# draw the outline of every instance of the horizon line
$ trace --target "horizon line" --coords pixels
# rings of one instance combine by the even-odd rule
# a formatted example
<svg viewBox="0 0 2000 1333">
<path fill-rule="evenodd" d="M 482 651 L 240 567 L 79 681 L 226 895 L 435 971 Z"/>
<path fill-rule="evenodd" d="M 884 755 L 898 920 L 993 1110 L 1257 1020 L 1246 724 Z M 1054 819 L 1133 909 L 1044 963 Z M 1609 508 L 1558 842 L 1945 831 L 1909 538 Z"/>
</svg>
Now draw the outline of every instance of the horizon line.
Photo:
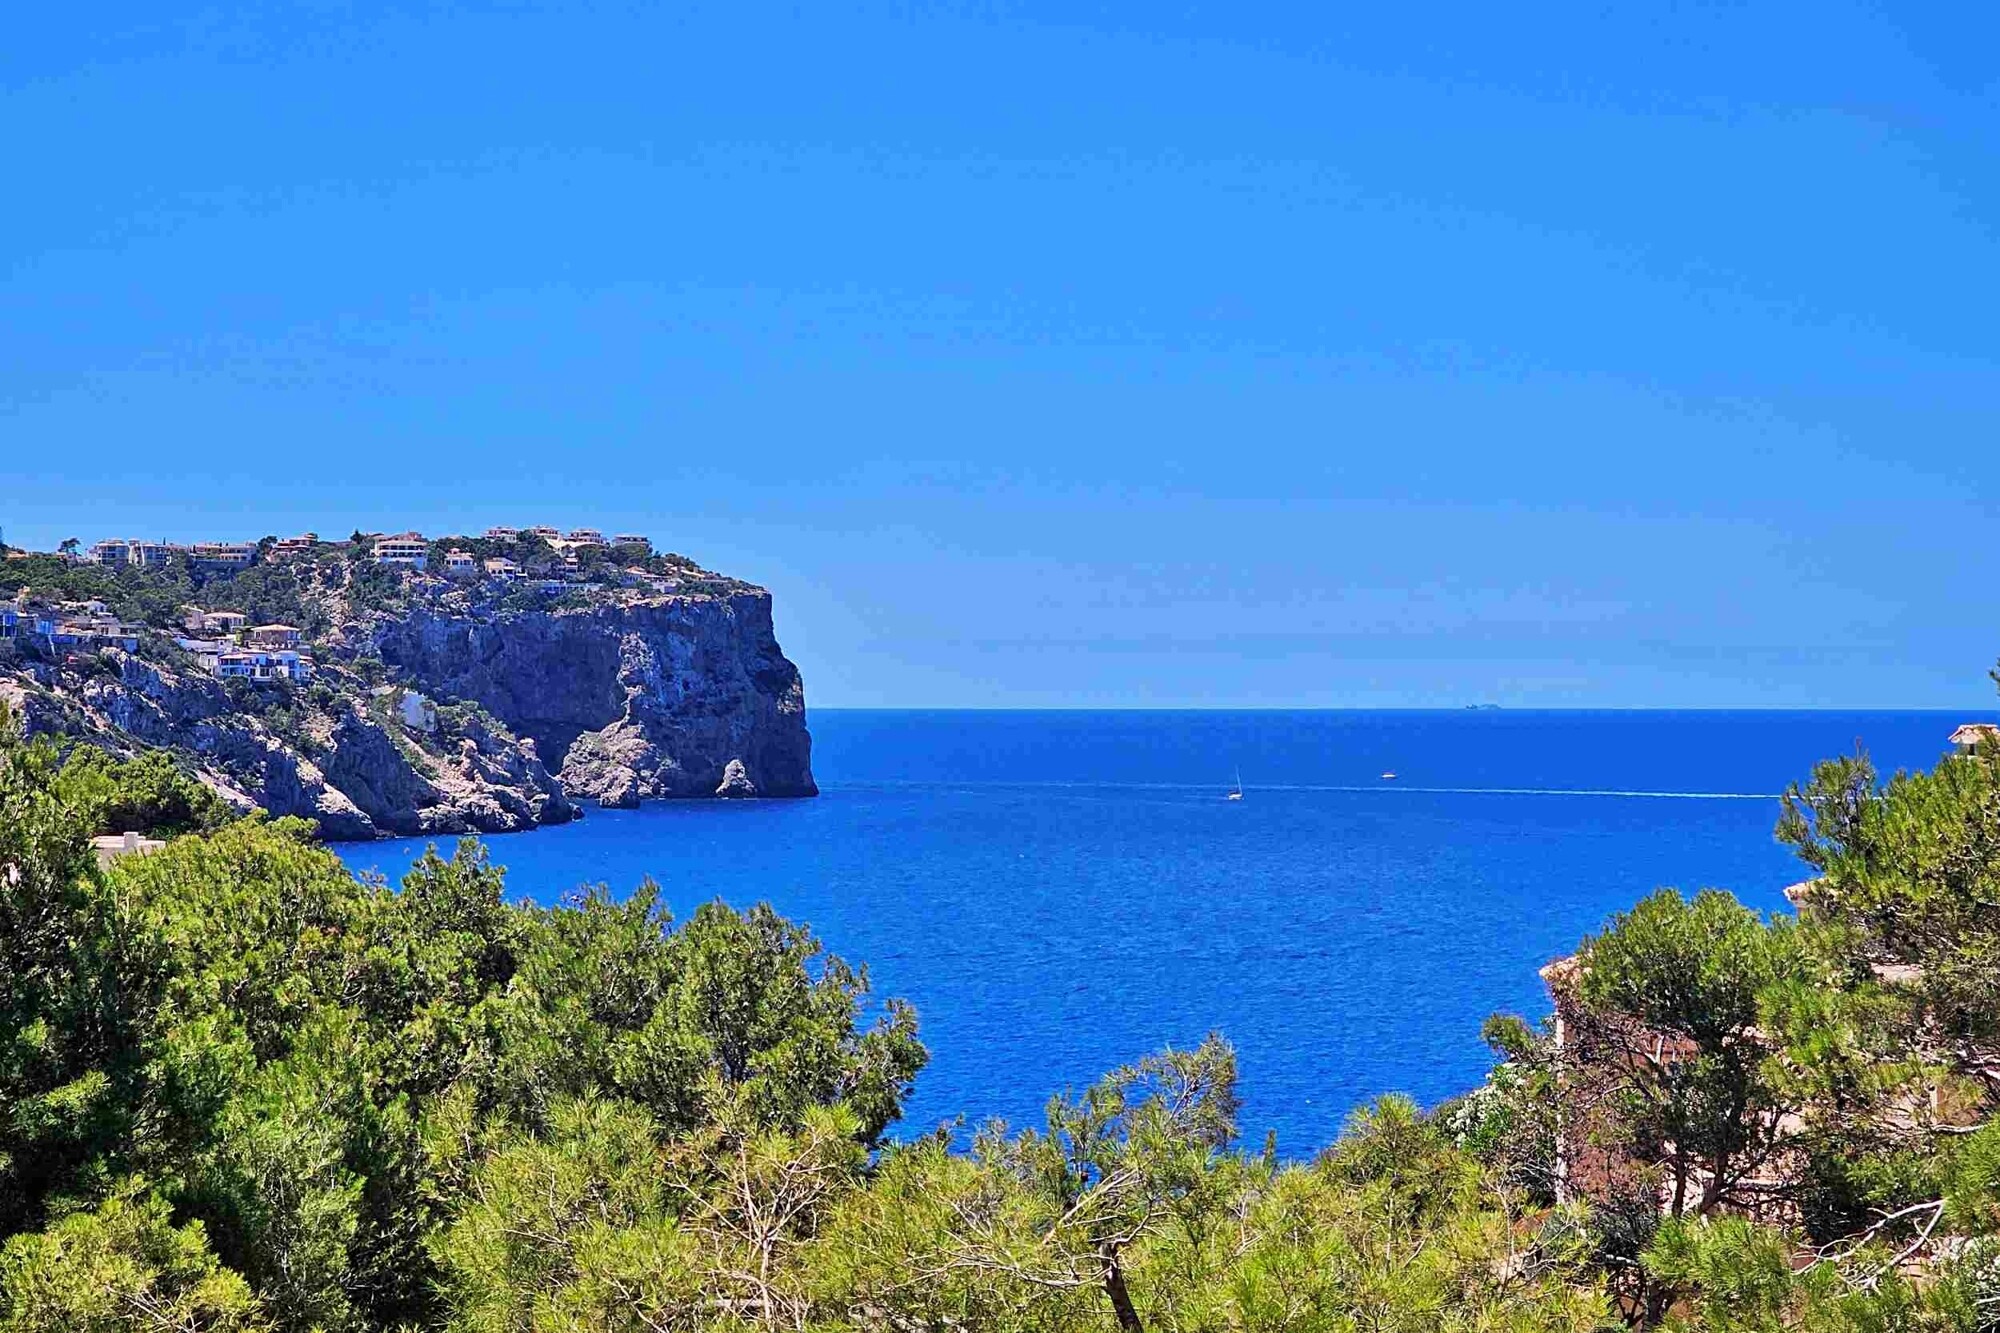
<svg viewBox="0 0 2000 1333">
<path fill-rule="evenodd" d="M 1512 705 L 1211 705 L 960 705 L 956 704 L 878 705 L 807 704 L 807 712 L 1072 713 L 1427 713 L 1450 714 L 1479 713 L 1743 713 L 1906 714 L 1929 713 L 1962 717 L 1984 711 L 2000 720 L 2000 703 L 1987 710 L 1931 705 Z"/>
</svg>

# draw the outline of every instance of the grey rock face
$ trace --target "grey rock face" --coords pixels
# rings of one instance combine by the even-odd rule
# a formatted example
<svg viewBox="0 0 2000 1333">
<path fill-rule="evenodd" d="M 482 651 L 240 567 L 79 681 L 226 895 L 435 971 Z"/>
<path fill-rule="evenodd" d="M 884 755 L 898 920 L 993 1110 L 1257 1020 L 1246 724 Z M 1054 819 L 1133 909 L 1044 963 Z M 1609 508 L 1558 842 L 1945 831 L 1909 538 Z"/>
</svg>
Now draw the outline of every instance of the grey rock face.
<svg viewBox="0 0 2000 1333">
<path fill-rule="evenodd" d="M 123 662 L 116 680 L 100 675 L 77 681 L 50 671 L 46 680 L 16 679 L 7 683 L 30 733 L 60 734 L 124 753 L 147 747 L 172 747 L 190 758 L 198 776 L 234 804 L 312 820 L 323 838 L 339 841 L 383 836 L 514 831 L 573 818 L 575 812 L 555 780 L 531 753 L 476 722 L 469 723 L 454 765 L 397 740 L 365 711 L 348 706 L 332 719 L 314 715 L 307 736 L 279 737 L 251 714 L 233 711 L 227 693 L 207 676 L 183 676 L 164 666 L 133 659 Z"/>
<path fill-rule="evenodd" d="M 641 804 L 640 787 L 637 775 L 630 769 L 619 765 L 603 772 L 597 799 L 602 808 L 628 809 L 636 808 Z"/>
<path fill-rule="evenodd" d="M 802 681 L 774 637 L 769 593 L 736 583 L 733 590 L 662 594 L 606 589 L 581 606 L 515 612 L 461 589 L 407 600 L 410 609 L 357 611 L 342 601 L 330 610 L 336 629 L 313 645 L 323 673 L 310 688 L 228 689 L 171 652 L 104 653 L 89 667 L 36 660 L 0 670 L 0 691 L 32 732 L 60 733 L 125 754 L 149 747 L 174 749 L 209 784 L 234 803 L 314 820 L 325 839 L 514 831 L 576 818 L 581 800 L 627 809 L 648 799 L 815 795 Z"/>
<path fill-rule="evenodd" d="M 641 799 L 717 796 L 733 759 L 754 791 L 767 796 L 814 795 L 802 681 L 774 638 L 769 594 L 744 592 L 724 596 L 678 597 L 478 620 L 422 612 L 375 628 L 371 647 L 437 699 L 472 699 L 536 746 L 571 797 L 621 804 Z"/>
</svg>

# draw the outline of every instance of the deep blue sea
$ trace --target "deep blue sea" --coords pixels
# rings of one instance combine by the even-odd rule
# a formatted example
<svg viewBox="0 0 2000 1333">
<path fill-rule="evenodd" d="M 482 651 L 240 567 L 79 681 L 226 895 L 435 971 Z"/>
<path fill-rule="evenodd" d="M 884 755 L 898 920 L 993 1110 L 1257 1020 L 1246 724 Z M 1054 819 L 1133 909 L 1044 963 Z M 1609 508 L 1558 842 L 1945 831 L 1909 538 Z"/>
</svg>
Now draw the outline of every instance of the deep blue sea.
<svg viewBox="0 0 2000 1333">
<path fill-rule="evenodd" d="M 1274 1130 L 1286 1155 L 1306 1155 L 1330 1140 L 1359 1101 L 1395 1089 L 1433 1103 L 1477 1083 L 1488 1064 L 1478 1025 L 1492 1011 L 1546 1012 L 1537 969 L 1655 886 L 1726 887 L 1757 909 L 1783 910 L 1782 887 L 1806 873 L 1771 837 L 1780 791 L 1821 759 L 1865 745 L 1884 771 L 1934 763 L 1961 714 L 1794 712 L 813 712 L 818 800 L 657 804 L 489 842 L 513 893 L 546 902 L 587 881 L 627 891 L 650 874 L 679 914 L 715 897 L 743 907 L 760 899 L 811 925 L 832 951 L 869 966 L 878 991 L 913 1001 L 933 1057 L 905 1114 L 906 1132 L 954 1117 L 1035 1120 L 1047 1096 L 1158 1047 L 1222 1031 L 1239 1051 L 1247 1142 Z M 398 876 L 424 845 L 406 840 L 342 847 L 350 866 Z M 1239 769 L 1247 798 L 1224 801 Z"/>
</svg>

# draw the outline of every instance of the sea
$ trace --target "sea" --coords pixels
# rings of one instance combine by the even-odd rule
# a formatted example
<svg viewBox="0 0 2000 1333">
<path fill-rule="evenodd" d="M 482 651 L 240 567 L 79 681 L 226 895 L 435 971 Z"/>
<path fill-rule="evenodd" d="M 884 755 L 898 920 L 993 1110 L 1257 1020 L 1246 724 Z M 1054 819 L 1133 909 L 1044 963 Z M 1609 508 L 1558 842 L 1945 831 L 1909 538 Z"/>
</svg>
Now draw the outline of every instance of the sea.
<svg viewBox="0 0 2000 1333">
<path fill-rule="evenodd" d="M 867 968 L 876 993 L 912 1002 L 931 1053 L 897 1132 L 912 1136 L 948 1122 L 961 1136 L 994 1118 L 1039 1125 L 1047 1099 L 1152 1051 L 1222 1033 L 1238 1052 L 1244 1141 L 1303 1158 L 1334 1140 L 1356 1106 L 1392 1090 L 1431 1105 L 1478 1085 L 1491 1064 L 1479 1027 L 1495 1011 L 1541 1019 L 1550 1006 L 1537 971 L 1654 888 L 1724 888 L 1758 911 L 1784 911 L 1783 887 L 1810 874 L 1773 836 L 1781 792 L 1824 758 L 1867 750 L 1883 773 L 1934 764 L 1963 715 L 1928 712 L 1464 711 L 815 711 L 809 716 L 818 799 L 659 803 L 487 841 L 512 895 L 550 904 L 586 883 L 626 893 L 650 876 L 679 915 L 712 898 L 744 908 L 761 900 L 812 928 L 830 951 Z M 423 839 L 340 846 L 349 867 L 398 878 L 427 845 Z"/>
</svg>

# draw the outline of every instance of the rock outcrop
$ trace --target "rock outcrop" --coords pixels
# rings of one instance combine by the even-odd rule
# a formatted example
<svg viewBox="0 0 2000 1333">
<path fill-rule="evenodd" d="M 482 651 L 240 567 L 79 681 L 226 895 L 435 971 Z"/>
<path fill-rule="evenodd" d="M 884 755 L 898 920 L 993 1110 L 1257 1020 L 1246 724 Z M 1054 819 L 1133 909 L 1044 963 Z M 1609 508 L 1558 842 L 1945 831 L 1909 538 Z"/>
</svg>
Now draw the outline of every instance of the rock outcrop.
<svg viewBox="0 0 2000 1333">
<path fill-rule="evenodd" d="M 769 595 L 759 590 L 719 596 L 670 596 L 485 619 L 429 609 L 373 627 L 367 646 L 386 663 L 439 697 L 471 700 L 537 746 L 571 797 L 624 807 L 649 799 L 730 795 L 803 796 L 815 794 L 801 678 L 774 639 Z"/>
<path fill-rule="evenodd" d="M 740 760 L 732 759 L 726 767 L 721 781 L 714 792 L 716 796 L 724 798 L 740 798 L 753 797 L 759 794 L 754 781 L 749 777 L 746 767 Z"/>
<path fill-rule="evenodd" d="M 433 740 L 348 698 L 327 695 L 328 709 L 295 698 L 287 734 L 273 729 L 270 717 L 238 708 L 219 681 L 113 651 L 96 660 L 116 662 L 116 677 L 97 672 L 79 677 L 54 665 L 21 671 L 0 682 L 0 694 L 30 734 L 53 734 L 88 741 L 120 753 L 166 747 L 183 755 L 196 775 L 240 807 L 262 807 L 274 815 L 310 818 L 328 840 L 347 840 L 399 835 L 512 832 L 573 818 L 576 813 L 560 786 L 528 748 L 474 716 L 461 720 L 457 742 L 449 758 Z"/>
</svg>

